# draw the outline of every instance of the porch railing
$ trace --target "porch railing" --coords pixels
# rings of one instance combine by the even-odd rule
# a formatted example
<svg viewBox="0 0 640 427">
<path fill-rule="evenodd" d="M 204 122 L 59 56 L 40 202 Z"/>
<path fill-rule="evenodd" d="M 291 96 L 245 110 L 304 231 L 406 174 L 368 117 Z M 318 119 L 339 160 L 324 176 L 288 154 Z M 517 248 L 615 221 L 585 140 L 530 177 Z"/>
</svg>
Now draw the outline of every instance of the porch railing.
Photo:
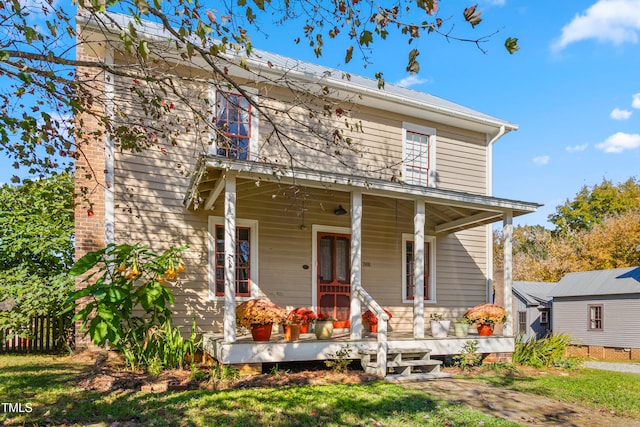
<svg viewBox="0 0 640 427">
<path fill-rule="evenodd" d="M 388 328 L 387 328 L 389 317 L 382 308 L 365 289 L 360 286 L 355 288 L 355 293 L 358 298 L 367 305 L 367 306 L 374 314 L 378 320 L 377 347 L 377 375 L 384 377 L 387 371 L 387 359 L 388 347 L 387 334 Z"/>
</svg>

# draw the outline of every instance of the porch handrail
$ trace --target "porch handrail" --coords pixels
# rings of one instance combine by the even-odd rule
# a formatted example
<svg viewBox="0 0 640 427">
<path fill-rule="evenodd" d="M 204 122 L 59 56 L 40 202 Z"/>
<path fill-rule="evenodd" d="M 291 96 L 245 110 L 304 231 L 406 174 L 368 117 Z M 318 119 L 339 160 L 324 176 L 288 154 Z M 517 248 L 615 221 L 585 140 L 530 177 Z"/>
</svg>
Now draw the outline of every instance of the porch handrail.
<svg viewBox="0 0 640 427">
<path fill-rule="evenodd" d="M 388 340 L 387 342 L 387 328 L 389 317 L 382 307 L 374 299 L 362 286 L 355 287 L 355 292 L 358 298 L 365 303 L 374 314 L 378 320 L 377 345 L 377 366 L 376 370 L 378 375 L 382 377 L 386 376 L 387 368 Z"/>
</svg>

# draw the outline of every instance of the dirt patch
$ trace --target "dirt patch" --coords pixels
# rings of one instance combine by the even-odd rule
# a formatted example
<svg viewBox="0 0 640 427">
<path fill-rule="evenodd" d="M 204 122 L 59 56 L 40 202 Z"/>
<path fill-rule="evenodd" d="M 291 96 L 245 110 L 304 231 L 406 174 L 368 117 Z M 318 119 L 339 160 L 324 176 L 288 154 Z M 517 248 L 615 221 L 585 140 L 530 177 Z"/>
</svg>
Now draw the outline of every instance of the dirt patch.
<svg viewBox="0 0 640 427">
<path fill-rule="evenodd" d="M 352 369 L 342 373 L 326 368 L 322 362 L 298 363 L 290 363 L 275 365 L 264 365 L 262 374 L 236 378 L 215 378 L 209 375 L 211 368 L 207 367 L 201 367 L 199 376 L 188 370 L 166 370 L 156 377 L 144 372 L 133 372 L 126 369 L 124 362 L 116 353 L 110 352 L 93 353 L 85 352 L 73 357 L 86 363 L 93 361 L 93 367 L 85 372 L 79 379 L 78 385 L 87 390 L 109 391 L 114 390 L 139 390 L 153 392 L 176 391 L 199 389 L 219 390 L 223 389 L 268 388 L 302 385 L 343 384 L 358 384 L 376 380 L 378 377 L 359 370 Z"/>
</svg>

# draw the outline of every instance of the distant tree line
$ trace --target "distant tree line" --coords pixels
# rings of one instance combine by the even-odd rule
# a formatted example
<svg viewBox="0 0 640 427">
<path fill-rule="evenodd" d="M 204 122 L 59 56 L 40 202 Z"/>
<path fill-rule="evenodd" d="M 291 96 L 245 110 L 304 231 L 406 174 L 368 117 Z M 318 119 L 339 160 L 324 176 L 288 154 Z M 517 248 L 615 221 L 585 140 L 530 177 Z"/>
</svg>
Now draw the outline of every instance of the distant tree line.
<svg viewBox="0 0 640 427">
<path fill-rule="evenodd" d="M 592 187 L 584 186 L 574 198 L 557 207 L 555 213 L 549 216 L 549 221 L 556 227 L 548 229 L 540 225 L 515 226 L 513 234 L 513 279 L 523 281 L 539 281 L 554 282 L 559 280 L 566 274 L 571 272 L 618 268 L 640 265 L 640 183 L 633 177 L 622 183 L 614 184 L 607 179 Z M 501 231 L 494 231 L 494 269 L 499 272 L 503 267 L 503 251 L 504 237 Z"/>
</svg>

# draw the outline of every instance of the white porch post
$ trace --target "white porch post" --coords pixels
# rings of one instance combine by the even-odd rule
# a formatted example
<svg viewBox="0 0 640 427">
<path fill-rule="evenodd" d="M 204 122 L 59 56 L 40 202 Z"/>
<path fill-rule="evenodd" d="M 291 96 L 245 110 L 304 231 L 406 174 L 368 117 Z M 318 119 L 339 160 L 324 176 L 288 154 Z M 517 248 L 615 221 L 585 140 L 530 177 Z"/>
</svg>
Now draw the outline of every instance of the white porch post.
<svg viewBox="0 0 640 427">
<path fill-rule="evenodd" d="M 414 338 L 424 338 L 425 334 L 424 327 L 424 287 L 425 275 L 424 267 L 425 263 L 424 242 L 425 212 L 425 202 L 421 200 L 414 200 L 415 207 L 414 212 L 414 305 L 414 314 L 413 324 Z"/>
<path fill-rule="evenodd" d="M 505 324 L 504 325 L 504 336 L 513 336 L 513 320 L 512 285 L 512 249 L 513 227 L 512 221 L 513 219 L 513 213 L 509 210 L 505 215 L 503 223 L 504 249 L 504 284 L 503 291 L 504 307 L 507 311 L 508 316 Z"/>
<path fill-rule="evenodd" d="M 235 294 L 236 268 L 236 177 L 232 174 L 227 174 L 225 178 L 225 189 L 224 208 L 225 214 L 224 235 L 225 266 L 224 271 L 225 283 L 224 306 L 225 308 L 223 326 L 224 330 L 224 341 L 231 343 L 236 342 L 236 316 L 235 312 L 236 302 Z"/>
<path fill-rule="evenodd" d="M 362 261 L 361 258 L 362 226 L 362 191 L 352 191 L 351 196 L 351 289 L 350 314 L 350 335 L 351 339 L 360 339 L 362 336 L 361 305 L 360 296 L 358 290 L 362 285 L 361 276 Z"/>
</svg>

